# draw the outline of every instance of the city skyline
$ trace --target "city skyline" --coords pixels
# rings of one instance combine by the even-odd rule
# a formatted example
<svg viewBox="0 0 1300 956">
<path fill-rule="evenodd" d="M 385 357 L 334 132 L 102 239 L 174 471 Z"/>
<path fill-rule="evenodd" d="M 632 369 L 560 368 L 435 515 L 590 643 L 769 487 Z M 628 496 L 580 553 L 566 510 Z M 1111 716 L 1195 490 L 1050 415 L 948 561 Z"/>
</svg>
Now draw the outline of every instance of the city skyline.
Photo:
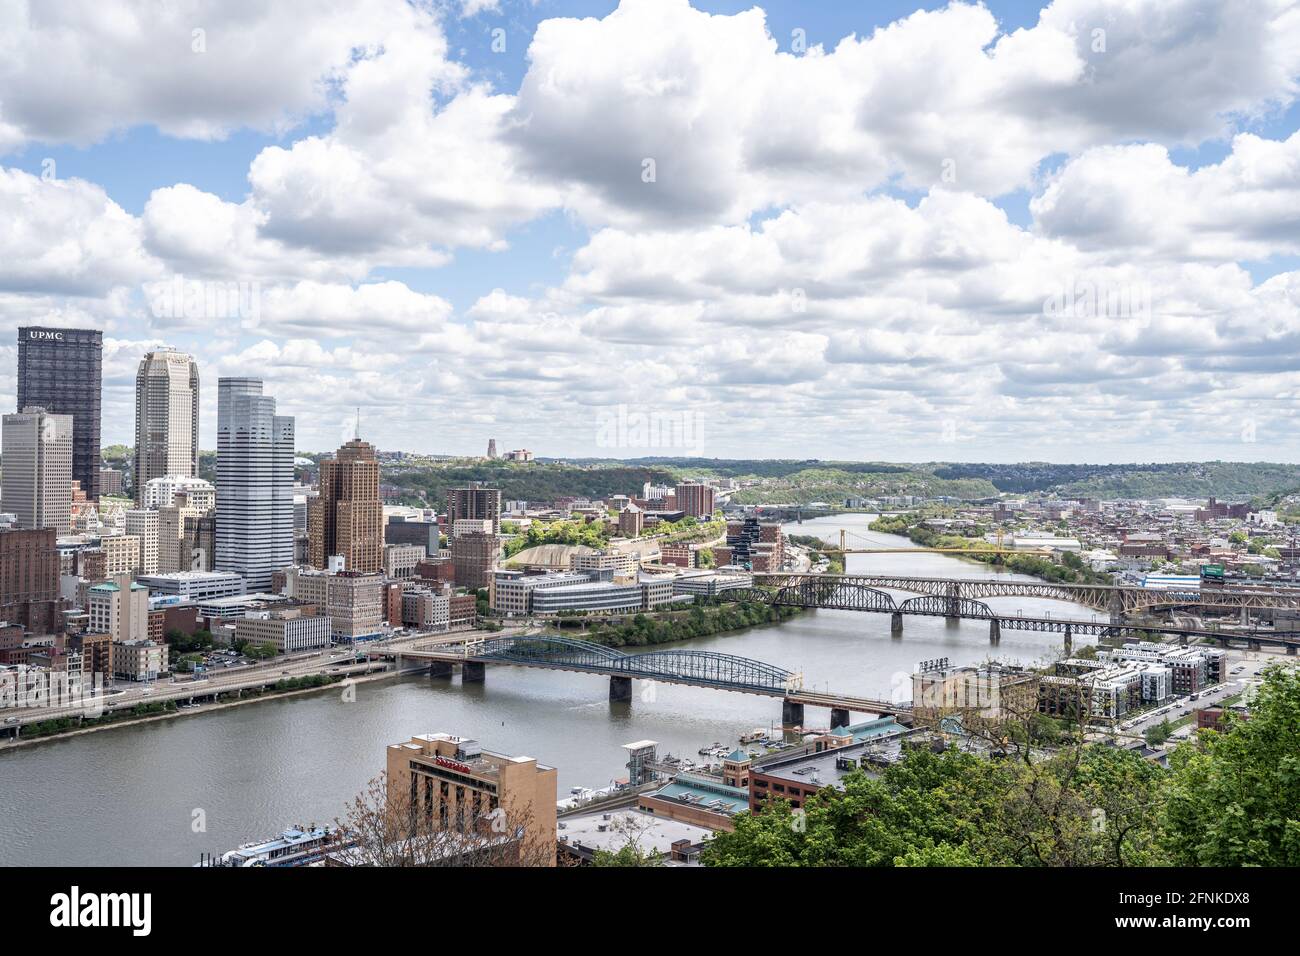
<svg viewBox="0 0 1300 956">
<path fill-rule="evenodd" d="M 25 326 L 103 329 L 102 442 L 132 444 L 133 373 L 144 353 L 166 346 L 193 354 L 201 370 L 200 405 L 215 408 L 218 377 L 260 376 L 298 423 L 301 449 L 328 452 L 351 437 L 359 403 L 365 439 L 385 450 L 480 456 L 488 438 L 547 457 L 720 456 L 912 461 L 1297 460 L 1295 393 L 1300 387 L 1300 235 L 1292 211 L 1300 200 L 1300 29 L 1283 4 L 1050 3 L 828 5 L 630 0 L 393 3 L 356 10 L 345 2 L 314 9 L 310 31 L 292 3 L 256 15 L 199 3 L 152 21 L 112 3 L 117 29 L 54 8 L 15 27 L 21 51 L 0 68 L 0 208 L 17 226 L 0 244 L 0 401 L 16 409 L 16 333 Z M 52 85 L 31 75 L 51 59 L 90 63 L 92 47 L 122 79 L 114 96 L 78 67 Z M 635 444 L 629 431 L 608 428 L 621 414 L 672 420 L 669 444 Z M 153 62 L 183 80 L 158 91 L 142 63 Z M 200 415 L 200 448 L 216 448 L 216 418 Z"/>
</svg>

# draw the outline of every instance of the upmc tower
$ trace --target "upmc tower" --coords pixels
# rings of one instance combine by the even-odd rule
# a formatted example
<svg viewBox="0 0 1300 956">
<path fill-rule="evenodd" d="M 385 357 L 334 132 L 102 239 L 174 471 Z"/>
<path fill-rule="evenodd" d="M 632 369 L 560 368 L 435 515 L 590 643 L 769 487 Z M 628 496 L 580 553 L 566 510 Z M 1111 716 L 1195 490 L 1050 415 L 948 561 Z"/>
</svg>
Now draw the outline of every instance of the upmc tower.
<svg viewBox="0 0 1300 956">
<path fill-rule="evenodd" d="M 55 414 L 71 415 L 73 419 L 72 477 L 92 501 L 98 499 L 100 491 L 100 468 L 102 357 L 102 331 L 94 330 L 36 327 L 19 327 L 18 332 L 17 409 L 38 405 Z"/>
</svg>

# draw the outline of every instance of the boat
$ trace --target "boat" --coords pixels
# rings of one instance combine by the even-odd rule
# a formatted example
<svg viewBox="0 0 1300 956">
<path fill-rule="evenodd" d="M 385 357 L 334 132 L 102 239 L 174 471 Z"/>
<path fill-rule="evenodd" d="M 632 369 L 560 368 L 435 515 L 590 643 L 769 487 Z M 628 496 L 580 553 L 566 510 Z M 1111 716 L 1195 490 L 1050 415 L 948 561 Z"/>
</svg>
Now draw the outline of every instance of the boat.
<svg viewBox="0 0 1300 956">
<path fill-rule="evenodd" d="M 207 865 L 229 867 L 250 867 L 269 866 L 273 867 L 304 866 L 322 859 L 326 853 L 339 845 L 334 831 L 329 827 L 316 827 L 306 828 L 294 827 L 285 830 L 277 837 L 266 841 L 246 843 L 234 850 L 228 851 Z"/>
<path fill-rule="evenodd" d="M 742 734 L 739 738 L 739 742 L 743 745 L 763 741 L 768 739 L 769 735 L 766 729 L 762 728 L 757 728 L 746 734 Z"/>
</svg>

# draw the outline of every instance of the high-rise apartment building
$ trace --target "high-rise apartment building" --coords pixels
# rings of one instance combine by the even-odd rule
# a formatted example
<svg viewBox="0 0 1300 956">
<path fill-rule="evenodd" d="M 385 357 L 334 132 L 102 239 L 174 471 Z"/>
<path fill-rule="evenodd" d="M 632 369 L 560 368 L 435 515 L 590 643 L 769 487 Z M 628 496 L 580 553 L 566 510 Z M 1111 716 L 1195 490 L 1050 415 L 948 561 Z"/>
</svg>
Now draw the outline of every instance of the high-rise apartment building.
<svg viewBox="0 0 1300 956">
<path fill-rule="evenodd" d="M 198 476 L 199 392 L 199 377 L 196 363 L 190 355 L 171 350 L 146 353 L 139 366 L 136 388 L 136 427 L 134 493 L 137 504 L 143 505 L 146 484 L 152 479 L 168 475 Z"/>
<path fill-rule="evenodd" d="M 449 491 L 447 521 L 449 528 L 454 528 L 455 522 L 461 519 L 491 520 L 493 524 L 492 530 L 495 535 L 500 533 L 501 492 L 497 489 L 485 487 L 481 482 L 470 482 L 466 487 Z"/>
<path fill-rule="evenodd" d="M 191 519 L 198 519 L 209 513 L 209 509 L 197 506 L 184 492 L 174 497 L 171 504 L 158 507 L 159 531 L 158 569 L 159 573 L 195 570 L 208 571 L 212 570 L 211 562 L 204 563 L 204 559 L 184 543 L 187 522 Z"/>
<path fill-rule="evenodd" d="M 383 523 L 382 504 L 379 494 L 379 466 L 373 445 L 355 438 L 338 449 L 334 458 L 320 462 L 319 495 L 308 503 L 309 558 L 315 568 L 326 568 L 329 556 L 343 556 L 345 569 L 368 573 L 379 571 L 383 565 Z"/>
<path fill-rule="evenodd" d="M 100 470 L 102 358 L 102 332 L 97 330 L 32 327 L 18 328 L 17 407 L 39 406 L 54 414 L 70 415 L 73 419 L 73 456 L 72 475 L 90 500 L 97 500 L 101 492 Z"/>
<path fill-rule="evenodd" d="M 263 381 L 253 378 L 220 378 L 218 384 L 218 425 L 217 498 L 214 559 L 217 570 L 233 571 L 243 576 L 249 592 L 270 590 L 273 573 L 294 563 L 293 501 L 294 463 L 294 418 L 276 415 L 276 399 L 263 394 Z"/>
<path fill-rule="evenodd" d="M 53 527 L 58 535 L 68 535 L 71 521 L 72 490 L 73 418 L 69 415 L 53 414 L 38 406 L 26 406 L 21 412 L 4 415 L 0 438 L 0 455 L 3 465 L 0 481 L 0 508 L 17 516 L 17 527 L 27 529 Z"/>
<path fill-rule="evenodd" d="M 715 489 L 704 483 L 679 483 L 675 490 L 676 509 L 683 511 L 687 517 L 706 518 L 712 515 L 715 507 Z"/>
</svg>

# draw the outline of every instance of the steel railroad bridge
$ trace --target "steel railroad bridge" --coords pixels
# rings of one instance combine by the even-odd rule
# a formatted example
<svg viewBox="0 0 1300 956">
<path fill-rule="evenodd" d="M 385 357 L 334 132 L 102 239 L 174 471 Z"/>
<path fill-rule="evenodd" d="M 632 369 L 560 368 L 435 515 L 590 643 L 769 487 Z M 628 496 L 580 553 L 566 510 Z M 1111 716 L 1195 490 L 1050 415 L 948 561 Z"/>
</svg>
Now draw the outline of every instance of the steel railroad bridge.
<svg viewBox="0 0 1300 956">
<path fill-rule="evenodd" d="M 755 585 L 779 588 L 798 587 L 806 583 L 835 583 L 875 589 L 899 590 L 940 597 L 975 599 L 994 597 L 1022 596 L 1073 602 L 1110 614 L 1116 619 L 1128 613 L 1196 607 L 1239 610 L 1300 608 L 1300 589 L 1268 589 L 1223 590 L 1205 588 L 1193 591 L 1161 590 L 1119 585 L 1098 585 L 988 579 L 959 579 L 870 574 L 767 573 L 754 575 Z"/>
<path fill-rule="evenodd" d="M 1002 614 L 974 596 L 1028 596 L 1078 601 L 1079 590 L 1092 590 L 1093 586 L 1040 584 L 1036 582 L 958 581 L 947 579 L 889 577 L 857 575 L 755 574 L 755 582 L 764 586 L 724 591 L 718 596 L 725 601 L 756 601 L 776 606 L 864 611 L 891 614 L 891 634 L 902 636 L 904 614 L 989 621 L 990 641 L 997 643 L 1002 629 L 1064 633 L 1067 653 L 1072 649 L 1073 635 L 1119 636 L 1144 632 L 1178 637 L 1184 644 L 1193 637 L 1215 640 L 1227 647 L 1231 640 L 1245 641 L 1252 650 L 1268 644 L 1285 648 L 1288 655 L 1295 655 L 1300 647 L 1300 632 L 1245 628 L 1231 631 L 1198 629 L 1173 625 L 1153 625 L 1127 622 L 1120 616 L 1103 621 Z M 918 590 L 944 585 L 943 593 L 922 593 L 915 597 L 899 601 L 882 589 Z M 1115 592 L 1131 590 L 1150 594 L 1144 589 L 1131 589 L 1112 586 L 1096 586 L 1096 590 Z M 1185 603 L 1172 603 L 1163 606 L 1180 608 Z M 1174 595 L 1171 600 L 1185 600 L 1186 595 Z M 1167 597 L 1171 592 L 1153 592 Z M 869 586 L 864 579 L 879 583 Z M 956 585 L 976 585 L 967 589 Z"/>
<path fill-rule="evenodd" d="M 803 725 L 805 704 L 831 708 L 831 727 L 848 725 L 851 712 L 911 717 L 911 706 L 886 701 L 802 688 L 802 675 L 764 662 L 725 653 L 685 649 L 674 649 L 631 653 L 577 639 L 541 634 L 510 636 L 444 638 L 416 643 L 368 647 L 366 653 L 396 658 L 399 668 L 408 661 L 428 661 L 430 677 L 451 676 L 454 666 L 461 667 L 462 682 L 484 682 L 487 665 L 513 665 L 609 676 L 609 700 L 631 701 L 633 679 L 686 685 L 779 698 L 783 700 L 783 725 Z"/>
</svg>

